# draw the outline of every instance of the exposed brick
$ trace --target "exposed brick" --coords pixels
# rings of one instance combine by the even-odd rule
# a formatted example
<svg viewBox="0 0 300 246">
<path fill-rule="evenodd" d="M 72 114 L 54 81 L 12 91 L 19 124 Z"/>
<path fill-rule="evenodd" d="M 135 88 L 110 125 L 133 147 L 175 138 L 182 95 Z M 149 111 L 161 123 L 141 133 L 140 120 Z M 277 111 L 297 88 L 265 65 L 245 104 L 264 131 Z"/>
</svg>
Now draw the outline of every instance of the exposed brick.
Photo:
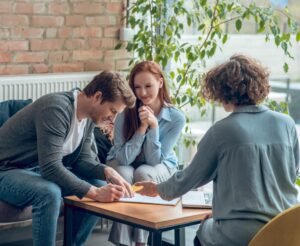
<svg viewBox="0 0 300 246">
<path fill-rule="evenodd" d="M 32 69 L 34 73 L 48 73 L 49 71 L 48 66 L 44 64 L 34 64 L 33 66 L 32 64 Z"/>
<path fill-rule="evenodd" d="M 110 38 L 106 39 L 102 38 L 103 39 L 91 39 L 89 40 L 89 44 L 90 48 L 99 49 L 113 49 L 115 46 L 115 39 L 108 39 Z"/>
<path fill-rule="evenodd" d="M 67 27 L 61 27 L 63 28 L 59 28 L 58 33 L 58 37 L 61 38 L 66 38 L 71 37 L 73 32 L 73 28 Z"/>
<path fill-rule="evenodd" d="M 9 75 L 24 74 L 28 74 L 28 65 L 9 65 L 5 66 L 0 66 L 0 74 L 3 75 Z"/>
<path fill-rule="evenodd" d="M 104 8 L 103 4 L 99 3 L 77 3 L 73 4 L 73 12 L 76 14 L 85 14 L 83 15 L 92 14 L 100 14 L 104 12 Z"/>
<path fill-rule="evenodd" d="M 28 50 L 29 44 L 28 46 L 28 41 L 12 41 L 9 40 L 5 41 L 0 41 L 0 50 Z"/>
<path fill-rule="evenodd" d="M 93 0 L 93 2 L 98 2 L 105 3 L 114 1 L 116 0 Z M 82 0 L 69 0 L 72 2 L 82 2 Z M 117 0 L 120 1 L 124 1 L 122 0 Z"/>
<path fill-rule="evenodd" d="M 117 72 L 119 70 L 129 70 L 129 61 L 131 60 L 117 60 L 116 63 L 116 68 Z"/>
<path fill-rule="evenodd" d="M 52 72 L 79 72 L 84 71 L 84 64 L 82 63 L 71 63 L 67 64 L 63 63 L 64 64 L 53 64 L 52 68 Z"/>
<path fill-rule="evenodd" d="M 33 16 L 32 19 L 32 25 L 34 26 L 49 27 L 53 27 L 62 26 L 64 23 L 64 18 L 61 16 Z"/>
<path fill-rule="evenodd" d="M 29 17 L 24 15 L 0 15 L 0 22 L 2 26 L 19 26 L 19 25 L 23 26 L 27 26 L 29 23 Z"/>
<path fill-rule="evenodd" d="M 123 3 L 108 3 L 106 4 L 106 8 L 105 12 L 109 14 L 116 14 L 120 13 L 124 10 Z"/>
<path fill-rule="evenodd" d="M 12 32 L 11 36 L 13 37 L 11 38 L 42 38 L 42 37 L 44 30 L 45 29 L 39 28 L 34 28 L 28 27 L 20 28 L 16 27 L 18 28 L 13 28 L 11 32 Z"/>
<path fill-rule="evenodd" d="M 84 16 L 80 15 L 73 15 L 71 16 L 66 16 L 66 25 L 69 26 L 81 26 L 85 24 L 85 20 Z"/>
<path fill-rule="evenodd" d="M 7 63 L 11 62 L 11 53 L 9 52 L 0 52 L 0 63 Z"/>
<path fill-rule="evenodd" d="M 125 50 L 108 50 L 104 52 L 104 60 L 109 60 L 113 59 L 114 60 L 119 59 L 123 59 L 128 58 L 128 59 L 132 58 L 132 54 L 128 52 Z"/>
<path fill-rule="evenodd" d="M 64 14 L 68 14 L 70 12 L 70 8 L 69 4 L 65 3 L 50 3 L 48 7 L 48 12 L 51 14 L 55 15 Z"/>
<path fill-rule="evenodd" d="M 32 51 L 43 50 L 58 50 L 62 49 L 64 42 L 64 40 L 60 39 L 49 39 L 47 40 L 31 40 L 30 43 L 30 48 Z"/>
<path fill-rule="evenodd" d="M 37 13 L 39 14 L 46 13 L 46 5 L 43 3 L 37 3 L 33 5 L 33 13 Z"/>
<path fill-rule="evenodd" d="M 10 1 L 1 1 L 0 4 L 0 13 L 11 13 L 12 11 L 12 2 Z"/>
<path fill-rule="evenodd" d="M 55 38 L 57 34 L 57 28 L 48 28 L 46 31 L 46 38 Z"/>
<path fill-rule="evenodd" d="M 51 52 L 49 55 L 48 61 L 51 63 L 58 63 L 67 62 L 69 59 L 70 55 L 68 51 L 60 51 L 56 52 Z"/>
<path fill-rule="evenodd" d="M 106 27 L 104 30 L 104 37 L 115 37 L 115 38 L 119 36 L 119 32 L 120 28 L 118 27 Z"/>
<path fill-rule="evenodd" d="M 115 65 L 113 61 L 107 62 L 91 61 L 86 61 L 85 64 L 84 70 L 87 71 L 94 71 L 111 70 L 115 70 Z"/>
<path fill-rule="evenodd" d="M 102 37 L 102 29 L 97 27 L 83 27 L 81 28 L 74 28 L 73 31 L 73 37 Z"/>
<path fill-rule="evenodd" d="M 45 59 L 47 54 L 43 52 L 20 52 L 15 55 L 14 61 L 18 63 L 22 63 L 39 62 L 43 62 Z"/>
<path fill-rule="evenodd" d="M 0 35 L 1 39 L 6 39 L 10 37 L 10 29 L 4 28 L 0 28 Z"/>
<path fill-rule="evenodd" d="M 86 24 L 90 26 L 91 25 L 104 26 L 102 27 L 112 26 L 117 24 L 117 17 L 113 16 L 94 16 L 92 17 L 86 17 Z"/>
<path fill-rule="evenodd" d="M 73 60 L 78 60 L 83 61 L 81 60 L 97 59 L 97 60 L 102 59 L 103 55 L 103 53 L 102 51 L 92 50 L 76 50 L 74 51 L 73 52 Z"/>
<path fill-rule="evenodd" d="M 85 47 L 86 43 L 87 42 L 83 39 L 70 39 L 65 41 L 65 45 L 66 49 L 70 50 L 79 49 L 83 49 Z"/>
<path fill-rule="evenodd" d="M 33 4 L 31 3 L 15 3 L 14 9 L 14 13 L 26 13 L 28 14 L 33 13 Z"/>
<path fill-rule="evenodd" d="M 14 7 L 14 13 L 20 13 L 29 14 L 38 13 L 40 14 L 45 13 L 46 8 L 45 4 L 41 3 L 35 3 L 37 4 L 29 3 L 16 3 Z"/>
</svg>

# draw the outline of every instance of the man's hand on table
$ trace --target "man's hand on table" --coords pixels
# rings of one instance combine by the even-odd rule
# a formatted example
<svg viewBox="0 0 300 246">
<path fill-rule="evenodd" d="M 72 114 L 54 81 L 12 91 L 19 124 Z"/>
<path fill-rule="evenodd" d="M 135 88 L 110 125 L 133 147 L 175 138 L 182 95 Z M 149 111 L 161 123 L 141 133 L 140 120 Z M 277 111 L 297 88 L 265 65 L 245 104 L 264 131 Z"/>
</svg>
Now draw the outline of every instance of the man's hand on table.
<svg viewBox="0 0 300 246">
<path fill-rule="evenodd" d="M 105 167 L 104 171 L 107 182 L 108 183 L 110 183 L 122 187 L 124 194 L 125 197 L 133 197 L 134 195 L 134 193 L 130 184 L 116 171 L 113 168 L 109 167 Z"/>
<path fill-rule="evenodd" d="M 122 197 L 124 196 L 124 190 L 121 186 L 112 184 L 108 184 L 108 185 L 102 187 L 98 187 L 92 186 L 86 195 L 86 197 L 87 197 L 100 202 L 110 202 L 117 201 Z"/>
</svg>

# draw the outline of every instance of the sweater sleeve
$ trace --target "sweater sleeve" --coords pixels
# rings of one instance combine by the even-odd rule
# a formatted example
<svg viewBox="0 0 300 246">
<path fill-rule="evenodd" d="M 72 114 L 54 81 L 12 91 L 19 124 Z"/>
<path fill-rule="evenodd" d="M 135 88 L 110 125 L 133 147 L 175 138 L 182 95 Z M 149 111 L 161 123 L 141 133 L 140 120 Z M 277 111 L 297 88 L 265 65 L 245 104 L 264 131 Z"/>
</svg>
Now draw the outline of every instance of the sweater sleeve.
<svg viewBox="0 0 300 246">
<path fill-rule="evenodd" d="M 143 150 L 144 150 L 145 159 L 147 164 L 151 165 L 155 165 L 163 162 L 163 161 L 170 153 L 173 149 L 180 134 L 184 126 L 185 122 L 185 118 L 183 114 L 179 110 L 175 109 L 173 112 L 173 116 L 172 121 L 169 121 L 166 128 L 159 137 L 159 127 L 154 129 L 149 129 L 146 135 L 146 138 Z"/>
<path fill-rule="evenodd" d="M 184 170 L 176 172 L 170 179 L 162 183 L 158 184 L 158 191 L 160 196 L 165 199 L 168 200 L 178 197 L 184 194 L 193 188 L 196 188 L 205 184 L 209 182 L 215 178 L 217 172 L 218 160 L 218 156 L 217 152 L 218 148 L 215 140 L 214 139 L 213 128 L 210 129 L 204 136 L 198 145 L 197 151 L 192 161 Z"/>
<path fill-rule="evenodd" d="M 63 145 L 67 130 L 70 123 L 70 117 L 67 110 L 63 107 L 51 105 L 47 106 L 39 105 L 41 106 L 35 115 L 35 119 L 37 142 L 38 160 L 40 167 L 42 177 L 59 185 L 64 192 L 75 195 L 81 198 L 87 193 L 91 186 L 90 184 L 85 181 L 80 179 L 65 167 L 62 162 L 63 157 L 62 152 Z"/>
</svg>

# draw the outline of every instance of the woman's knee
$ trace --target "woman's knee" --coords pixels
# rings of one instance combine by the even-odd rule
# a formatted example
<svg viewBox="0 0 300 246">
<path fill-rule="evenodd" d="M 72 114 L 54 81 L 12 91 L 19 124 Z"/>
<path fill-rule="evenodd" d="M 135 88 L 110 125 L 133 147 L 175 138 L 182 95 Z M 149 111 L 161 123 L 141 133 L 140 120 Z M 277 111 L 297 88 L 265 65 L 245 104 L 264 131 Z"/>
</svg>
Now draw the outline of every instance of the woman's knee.
<svg viewBox="0 0 300 246">
<path fill-rule="evenodd" d="M 148 165 L 141 165 L 135 170 L 134 175 L 134 181 L 137 182 L 142 181 L 146 181 L 155 180 L 155 172 L 154 168 Z"/>
</svg>

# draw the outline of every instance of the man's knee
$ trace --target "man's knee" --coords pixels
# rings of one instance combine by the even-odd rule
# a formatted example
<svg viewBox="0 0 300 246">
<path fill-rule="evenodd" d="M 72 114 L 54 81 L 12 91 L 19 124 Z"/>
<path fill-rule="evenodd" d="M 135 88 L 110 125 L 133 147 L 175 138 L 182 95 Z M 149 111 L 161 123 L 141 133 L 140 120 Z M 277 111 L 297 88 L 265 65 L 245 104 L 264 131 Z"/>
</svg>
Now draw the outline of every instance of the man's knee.
<svg viewBox="0 0 300 246">
<path fill-rule="evenodd" d="M 62 201 L 62 194 L 61 189 L 57 184 L 50 182 L 46 183 L 43 188 L 42 190 L 43 194 L 42 200 L 46 202 L 46 201 L 59 208 Z"/>
</svg>

